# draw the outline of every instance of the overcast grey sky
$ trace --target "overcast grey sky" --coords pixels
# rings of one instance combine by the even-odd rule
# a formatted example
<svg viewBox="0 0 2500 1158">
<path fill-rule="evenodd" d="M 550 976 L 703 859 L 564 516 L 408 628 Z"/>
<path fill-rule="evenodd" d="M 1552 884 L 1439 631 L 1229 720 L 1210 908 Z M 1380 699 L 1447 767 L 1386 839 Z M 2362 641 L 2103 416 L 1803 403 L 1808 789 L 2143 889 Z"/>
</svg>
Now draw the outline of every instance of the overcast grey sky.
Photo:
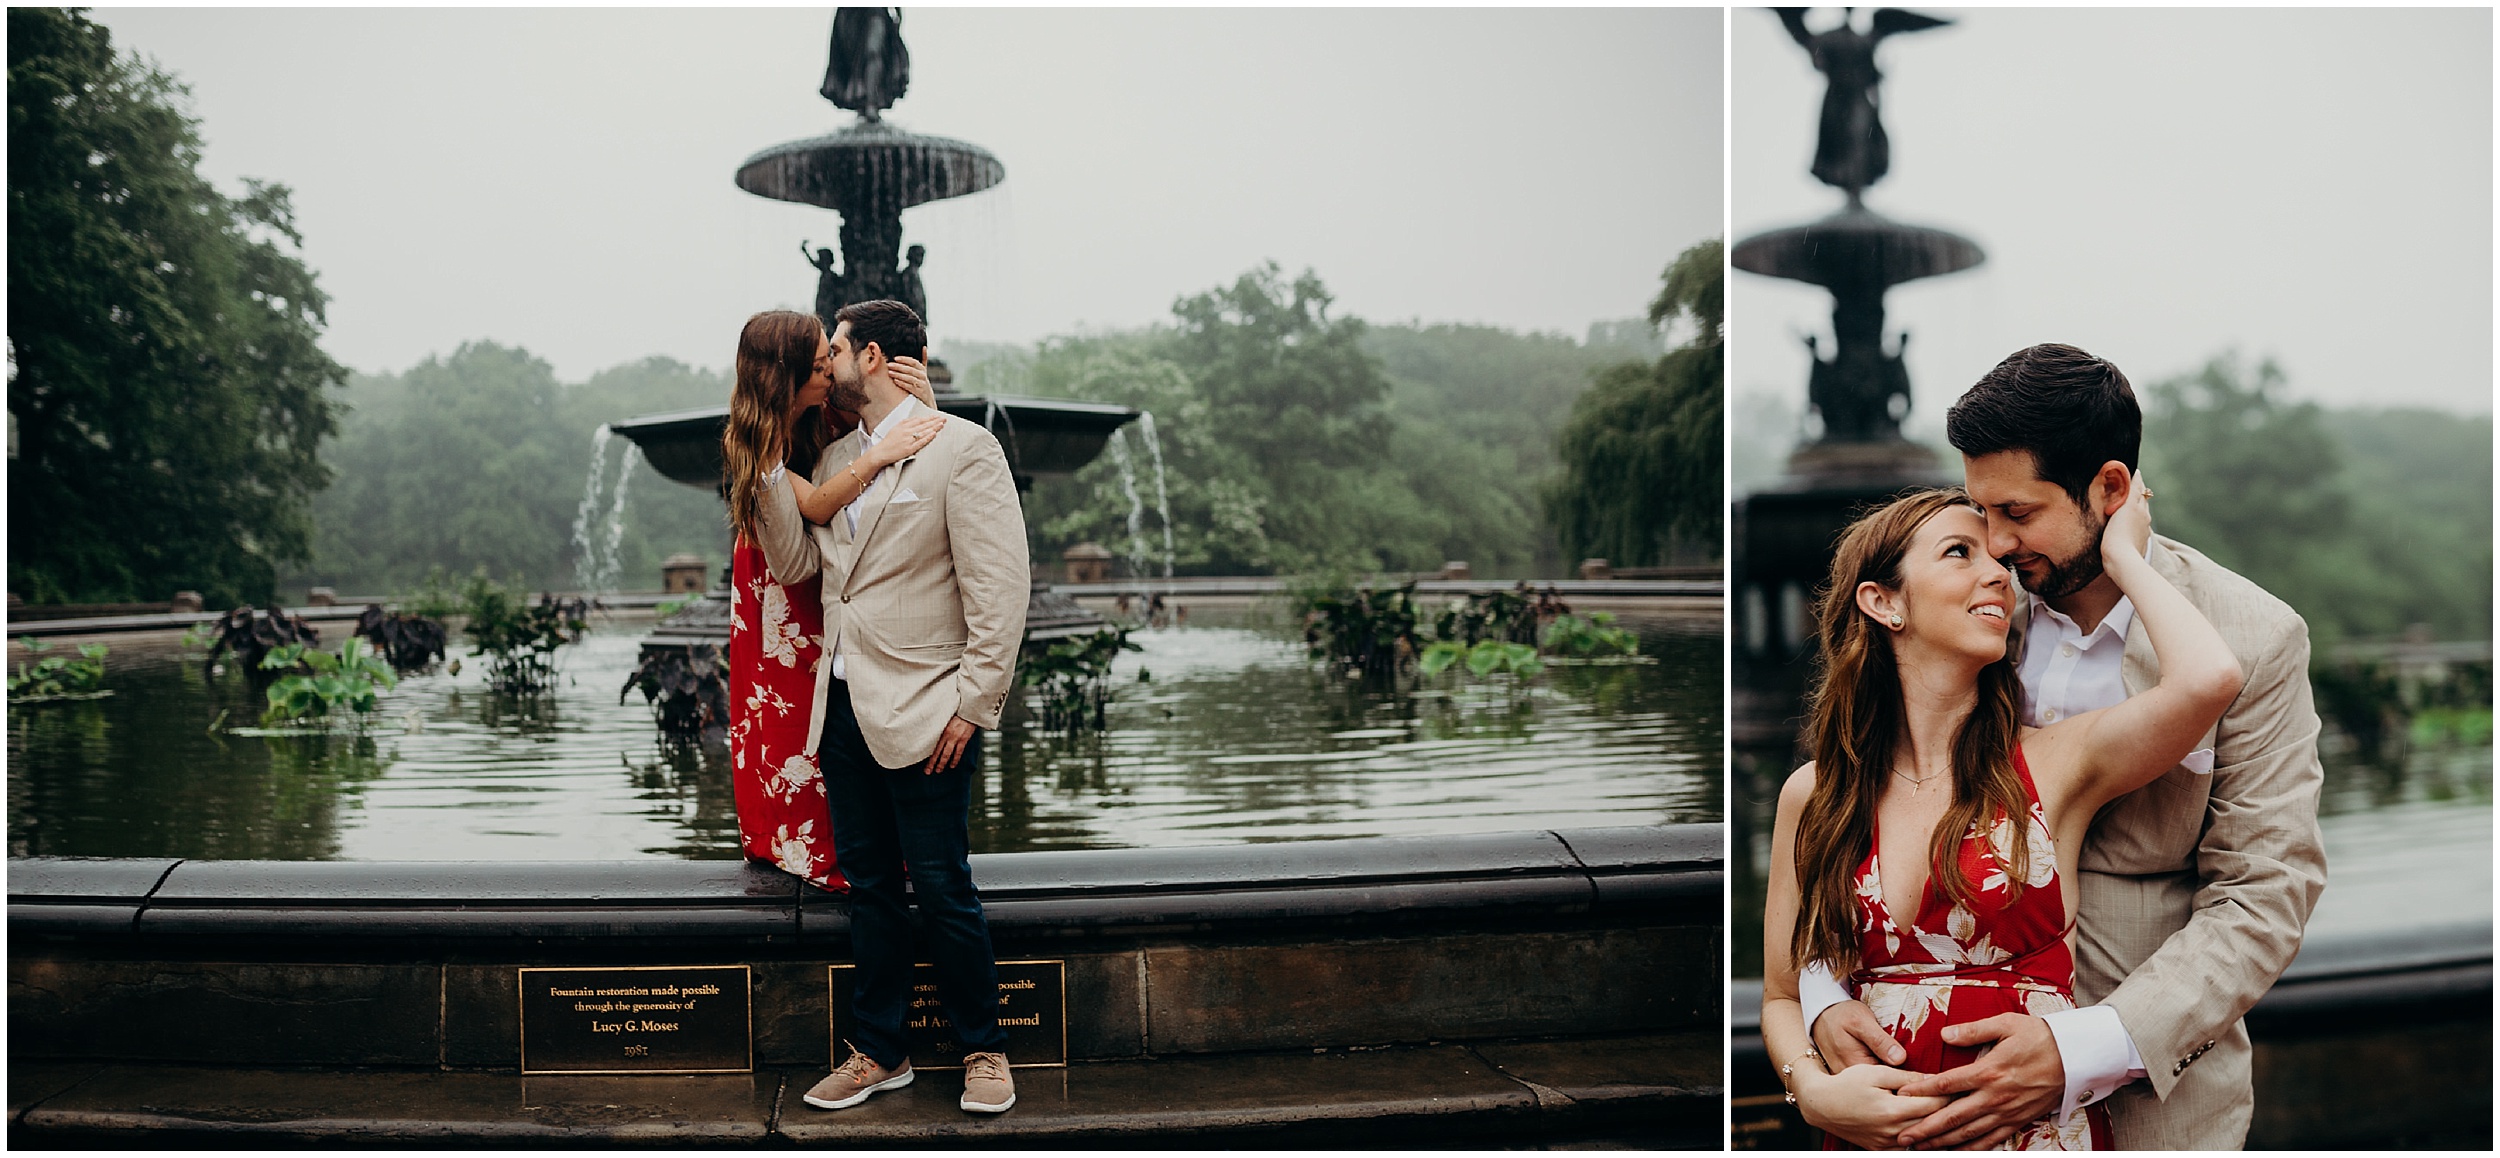
<svg viewBox="0 0 2500 1158">
<path fill-rule="evenodd" d="M 1868 194 L 1868 206 L 1897 220 L 1952 229 L 1979 242 L 1989 260 L 1976 270 L 1897 288 L 1889 297 L 1888 330 L 1909 329 L 1915 427 L 1939 428 L 1949 401 L 2006 353 L 2040 341 L 2069 341 L 2115 362 L 2140 386 L 2194 369 L 2225 349 L 2279 360 L 2295 395 L 2333 405 L 2416 405 L 2489 414 L 2492 407 L 2492 42 L 2489 10 L 1944 10 L 1955 26 L 1886 39 L 1879 54 L 1893 174 Z M 1842 200 L 1808 175 L 1824 81 L 1766 10 L 1737 10 L 1732 24 L 1733 230 L 1736 237 L 1819 218 Z M 1801 410 L 1808 364 L 1797 335 L 1829 332 L 1829 296 L 1818 288 L 1736 272 L 1729 291 L 1731 403 L 1767 392 Z M 1824 28 L 1838 10 L 1820 9 L 1810 26 Z"/>
<path fill-rule="evenodd" d="M 906 128 L 980 143 L 1001 158 L 1009 176 L 999 189 L 906 213 L 907 241 L 924 241 L 935 338 L 1012 340 L 1167 319 L 1173 298 L 1226 282 L 1263 260 L 1317 269 L 1345 312 L 1376 320 L 1466 321 L 1583 334 L 1591 321 L 1641 314 L 1673 254 L 1721 228 L 1721 16 L 1719 10 L 911 10 L 902 27 L 913 56 L 911 91 L 888 115 Z M 837 215 L 746 195 L 731 182 L 735 165 L 758 148 L 835 129 L 852 117 L 819 98 L 831 9 L 751 10 L 97 10 L 95 18 L 190 84 L 208 143 L 204 170 L 228 189 L 244 174 L 293 186 L 308 260 L 333 298 L 328 350 L 358 370 L 393 371 L 477 337 L 526 346 L 569 379 L 652 354 L 725 366 L 740 322 L 754 309 L 811 304 L 815 274 L 796 252 L 801 237 L 836 245 Z"/>
</svg>

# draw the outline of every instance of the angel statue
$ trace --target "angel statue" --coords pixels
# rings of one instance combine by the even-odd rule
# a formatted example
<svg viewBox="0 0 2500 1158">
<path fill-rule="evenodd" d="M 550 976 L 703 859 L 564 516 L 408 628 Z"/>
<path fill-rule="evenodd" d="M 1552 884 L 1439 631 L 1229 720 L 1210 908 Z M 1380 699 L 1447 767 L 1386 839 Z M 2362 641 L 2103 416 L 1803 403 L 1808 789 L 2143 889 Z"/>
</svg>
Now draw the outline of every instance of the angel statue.
<svg viewBox="0 0 2500 1158">
<path fill-rule="evenodd" d="M 1867 33 L 1855 31 L 1850 18 L 1855 9 L 1844 9 L 1841 24 L 1817 34 L 1805 26 L 1805 8 L 1775 8 L 1775 12 L 1791 36 L 1810 53 L 1815 67 L 1829 78 L 1822 109 L 1818 145 L 1811 172 L 1819 181 L 1846 191 L 1854 205 L 1863 189 L 1876 183 L 1889 171 L 1888 141 L 1879 117 L 1878 88 L 1882 78 L 1874 59 L 1876 46 L 1886 36 L 1948 25 L 1951 21 L 1887 7 L 1873 11 Z"/>
<path fill-rule="evenodd" d="M 899 32 L 900 8 L 838 7 L 833 25 L 828 69 L 819 92 L 840 108 L 858 111 L 867 122 L 880 121 L 881 111 L 902 98 L 909 84 L 909 56 Z"/>
</svg>

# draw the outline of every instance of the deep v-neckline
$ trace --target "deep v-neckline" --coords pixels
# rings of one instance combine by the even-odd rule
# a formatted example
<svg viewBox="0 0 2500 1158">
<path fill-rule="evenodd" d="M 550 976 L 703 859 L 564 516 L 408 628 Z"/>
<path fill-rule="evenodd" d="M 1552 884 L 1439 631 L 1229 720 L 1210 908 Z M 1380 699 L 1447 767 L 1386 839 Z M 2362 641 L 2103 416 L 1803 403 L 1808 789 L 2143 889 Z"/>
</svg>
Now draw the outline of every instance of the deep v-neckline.
<svg viewBox="0 0 2500 1158">
<path fill-rule="evenodd" d="M 1881 866 L 1880 820 L 1874 829 L 1874 849 L 1870 855 L 1870 870 L 1875 886 L 1875 902 L 1882 911 L 1886 924 L 1897 931 L 1909 931 L 1918 929 L 1918 920 L 1930 905 L 1936 882 L 1932 865 L 1927 878 L 1918 889 L 1911 920 L 1905 927 L 1897 918 L 1886 894 Z"/>
</svg>

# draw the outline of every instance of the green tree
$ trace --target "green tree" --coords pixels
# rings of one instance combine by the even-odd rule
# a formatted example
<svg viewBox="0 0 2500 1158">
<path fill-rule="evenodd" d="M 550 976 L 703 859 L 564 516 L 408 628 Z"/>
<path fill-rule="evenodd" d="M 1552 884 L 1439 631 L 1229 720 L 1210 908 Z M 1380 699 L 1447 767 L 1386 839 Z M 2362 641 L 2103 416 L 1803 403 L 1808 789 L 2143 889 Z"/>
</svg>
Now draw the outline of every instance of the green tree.
<svg viewBox="0 0 2500 1158">
<path fill-rule="evenodd" d="M 578 384 L 559 383 L 548 365 L 522 350 L 475 342 L 397 375 L 354 376 L 345 394 L 351 409 L 324 453 L 340 477 L 314 504 L 319 530 L 315 559 L 290 578 L 368 596 L 407 592 L 436 566 L 461 576 L 480 566 L 535 588 L 575 589 L 579 552 L 573 538 L 598 427 L 642 414 L 716 405 L 729 393 L 724 376 L 658 356 L 605 370 Z M 666 480 L 650 468 L 636 449 L 619 437 L 606 444 L 599 468 L 600 502 L 589 529 L 603 539 L 621 466 L 627 478 L 617 583 L 625 590 L 653 590 L 663 558 L 680 551 L 704 555 L 715 570 L 728 560 L 729 535 L 716 494 Z"/>
<path fill-rule="evenodd" d="M 196 122 L 181 110 L 187 92 L 171 77 L 114 51 L 108 32 L 76 11 L 13 7 L 8 14 L 9 172 L 10 516 L 9 587 L 35 602 L 161 599 L 182 588 L 201 590 L 214 604 L 268 599 L 279 563 L 306 558 L 312 539 L 309 499 L 329 479 L 316 450 L 335 422 L 329 392 L 345 372 L 317 347 L 327 301 L 302 261 L 287 189 L 248 181 L 240 199 L 224 197 L 196 172 L 202 149 Z"/>
<path fill-rule="evenodd" d="M 1662 291 L 1650 308 L 1650 322 L 1662 326 L 1678 315 L 1692 320 L 1695 337 L 1650 365 L 1626 364 L 1603 372 L 1594 386 L 1578 400 L 1556 443 L 1563 474 L 1548 494 L 1548 509 L 1567 558 L 1603 557 L 1626 566 L 1664 562 L 1681 547 L 1715 553 L 1722 520 L 1723 279 L 1720 241 L 1713 239 L 1686 250 L 1665 271 Z"/>
<path fill-rule="evenodd" d="M 2148 390 L 2144 472 L 2159 494 L 2156 528 L 2197 548 L 2295 607 L 2319 640 L 2393 635 L 2418 622 L 2451 639 L 2488 637 L 2491 569 L 2490 420 L 2415 411 L 2330 411 L 2285 397 L 2285 375 L 2271 360 L 2249 370 L 2236 357 L 2222 356 L 2190 374 L 2156 384 Z"/>
<path fill-rule="evenodd" d="M 581 491 L 589 439 L 567 428 L 557 410 L 561 392 L 551 367 L 522 350 L 472 341 L 445 358 L 430 358 L 402 374 L 359 380 L 350 396 L 357 411 L 332 450 L 341 477 L 316 503 L 322 534 L 318 566 L 332 579 L 347 576 L 388 589 L 410 587 L 433 565 L 464 576 L 478 567 L 544 584 L 569 567 L 570 526 Z"/>
<path fill-rule="evenodd" d="M 1380 476 L 1381 462 L 1391 449 L 1393 422 L 1385 407 L 1390 386 L 1378 363 L 1360 345 L 1366 326 L 1358 319 L 1328 317 L 1333 299 L 1314 272 L 1306 270 L 1288 284 L 1272 262 L 1222 287 L 1176 301 L 1168 355 L 1188 375 L 1205 407 L 1204 418 L 1225 450 L 1248 469 L 1225 473 L 1245 488 L 1239 497 L 1263 527 L 1273 567 L 1291 572 L 1333 565 L 1366 569 L 1437 564 L 1412 490 Z"/>
</svg>

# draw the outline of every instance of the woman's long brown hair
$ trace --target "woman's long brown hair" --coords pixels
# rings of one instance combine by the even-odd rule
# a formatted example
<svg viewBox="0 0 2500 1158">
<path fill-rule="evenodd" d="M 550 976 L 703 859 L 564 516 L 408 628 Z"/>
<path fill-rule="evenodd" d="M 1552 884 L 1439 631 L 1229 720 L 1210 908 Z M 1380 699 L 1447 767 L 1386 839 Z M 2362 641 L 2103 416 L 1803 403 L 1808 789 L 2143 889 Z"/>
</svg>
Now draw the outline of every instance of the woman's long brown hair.
<svg viewBox="0 0 2500 1158">
<path fill-rule="evenodd" d="M 1903 562 L 1920 527 L 1944 509 L 1976 506 L 1959 487 L 1908 494 L 1861 518 L 1844 533 L 1816 609 L 1820 669 L 1807 724 L 1815 761 L 1815 786 L 1800 818 L 1794 847 L 1801 906 L 1791 934 L 1791 961 L 1824 963 L 1843 976 L 1859 965 L 1859 914 L 1851 877 L 1872 846 L 1876 811 L 1905 728 L 1905 709 L 1892 636 L 1856 605 L 1857 588 L 1868 580 L 1897 591 L 1903 583 Z M 2028 798 L 2013 762 L 2019 738 L 2019 686 L 2011 649 L 2006 658 L 1981 669 L 1976 707 L 1954 736 L 1950 770 L 1953 800 L 1933 831 L 1930 877 L 1955 904 L 1968 904 L 1975 892 L 1954 858 L 1961 838 L 1980 817 L 2026 817 Z M 2028 859 L 2028 823 L 2014 827 L 2007 887 L 2018 892 Z"/>
<path fill-rule="evenodd" d="M 782 309 L 753 314 L 742 329 L 737 349 L 733 390 L 722 442 L 729 522 L 743 539 L 758 541 L 764 462 L 779 462 L 803 472 L 812 468 L 816 456 L 830 440 L 829 415 L 821 407 L 794 423 L 788 409 L 813 372 L 818 339 L 824 334 L 822 322 L 812 315 Z"/>
</svg>

